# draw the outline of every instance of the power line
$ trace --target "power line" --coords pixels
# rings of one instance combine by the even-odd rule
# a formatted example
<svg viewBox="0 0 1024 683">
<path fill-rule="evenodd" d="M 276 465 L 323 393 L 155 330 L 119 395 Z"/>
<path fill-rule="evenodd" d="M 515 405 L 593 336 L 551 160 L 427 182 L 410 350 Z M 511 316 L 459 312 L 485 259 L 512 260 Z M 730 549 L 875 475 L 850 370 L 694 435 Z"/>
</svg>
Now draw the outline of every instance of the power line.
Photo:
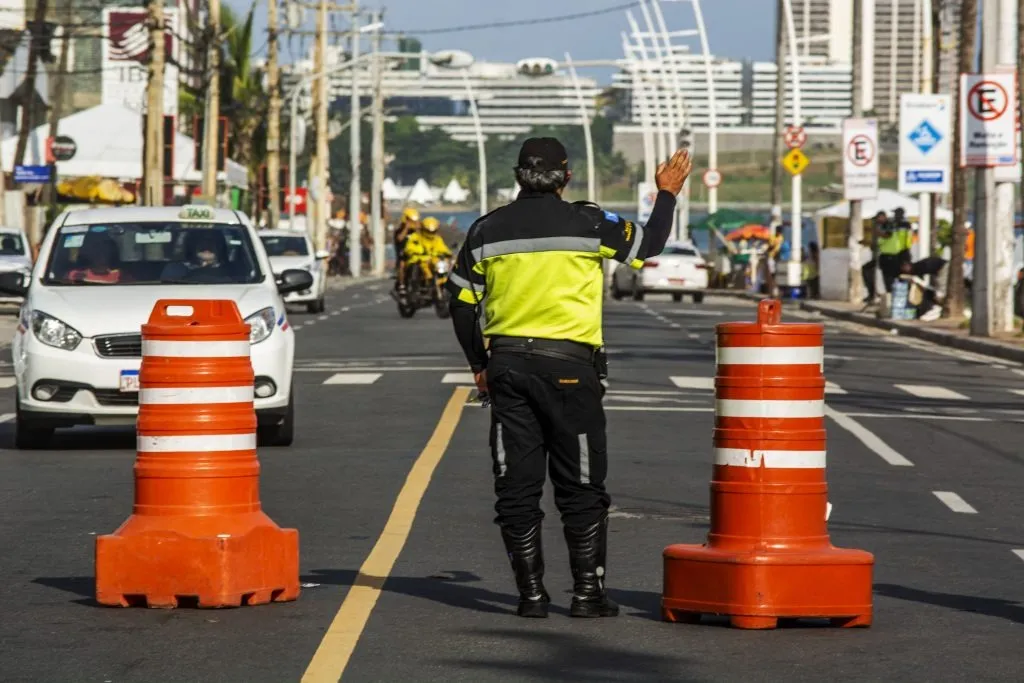
<svg viewBox="0 0 1024 683">
<path fill-rule="evenodd" d="M 400 31 L 392 30 L 383 32 L 389 35 L 396 35 L 415 36 L 433 34 L 439 34 L 491 29 L 533 25 L 569 21 L 603 15 L 635 8 L 639 5 L 639 0 L 602 9 L 558 16 L 468 25 L 444 28 L 422 29 L 407 31 Z"/>
</svg>

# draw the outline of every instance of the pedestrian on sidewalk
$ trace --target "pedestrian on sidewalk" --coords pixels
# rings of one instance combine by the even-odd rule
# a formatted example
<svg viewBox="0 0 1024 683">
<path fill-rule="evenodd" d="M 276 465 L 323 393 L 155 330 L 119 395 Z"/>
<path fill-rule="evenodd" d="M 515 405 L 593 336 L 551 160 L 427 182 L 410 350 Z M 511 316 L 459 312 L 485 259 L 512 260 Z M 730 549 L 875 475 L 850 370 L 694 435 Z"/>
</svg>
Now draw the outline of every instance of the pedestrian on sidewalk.
<svg viewBox="0 0 1024 683">
<path fill-rule="evenodd" d="M 645 259 L 662 253 L 671 231 L 676 199 L 692 169 L 688 153 L 682 148 L 656 170 L 658 193 L 648 224 L 642 226 L 588 202 L 567 203 L 561 196 L 572 176 L 565 147 L 555 138 L 531 138 L 522 145 L 515 173 L 521 191 L 514 202 L 480 218 L 470 227 L 447 285 L 452 297 L 450 309 L 455 331 L 481 391 L 491 399 L 490 441 L 496 498 L 496 517 L 520 593 L 518 616 L 546 618 L 550 599 L 543 584 L 544 564 L 541 536 L 543 486 L 549 470 L 567 544 L 574 588 L 570 614 L 575 617 L 613 617 L 620 611 L 605 591 L 609 495 L 606 490 L 607 452 L 602 381 L 607 372 L 603 350 L 602 309 L 605 259 L 613 259 L 640 269 Z M 485 320 L 481 331 L 479 305 L 486 293 Z"/>
</svg>

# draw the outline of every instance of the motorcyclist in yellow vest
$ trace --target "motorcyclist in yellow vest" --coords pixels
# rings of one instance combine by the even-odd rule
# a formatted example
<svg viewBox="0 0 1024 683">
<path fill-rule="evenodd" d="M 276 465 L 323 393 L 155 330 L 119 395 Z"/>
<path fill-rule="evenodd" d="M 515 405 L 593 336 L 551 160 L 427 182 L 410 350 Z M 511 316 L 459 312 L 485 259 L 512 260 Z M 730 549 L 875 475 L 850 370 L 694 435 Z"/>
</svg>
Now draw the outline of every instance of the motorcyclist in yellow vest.
<svg viewBox="0 0 1024 683">
<path fill-rule="evenodd" d="M 406 242 L 404 251 L 406 260 L 410 266 L 423 264 L 424 262 L 433 263 L 436 259 L 452 256 L 451 251 L 443 239 L 438 233 L 440 225 L 438 219 L 434 217 L 427 217 L 422 222 L 420 229 L 410 235 Z"/>
<path fill-rule="evenodd" d="M 896 220 L 884 224 L 878 241 L 879 255 L 879 266 L 882 272 L 883 280 L 886 291 L 891 293 L 894 280 L 899 277 L 902 265 L 912 263 L 911 249 L 913 240 L 912 230 L 908 222 L 902 219 L 902 211 L 895 216 Z"/>
<path fill-rule="evenodd" d="M 404 279 L 407 265 L 405 251 L 405 246 L 411 234 L 421 226 L 420 213 L 414 208 L 404 209 L 400 223 L 394 234 L 394 243 L 396 263 L 397 285 L 398 291 L 404 291 Z"/>
</svg>

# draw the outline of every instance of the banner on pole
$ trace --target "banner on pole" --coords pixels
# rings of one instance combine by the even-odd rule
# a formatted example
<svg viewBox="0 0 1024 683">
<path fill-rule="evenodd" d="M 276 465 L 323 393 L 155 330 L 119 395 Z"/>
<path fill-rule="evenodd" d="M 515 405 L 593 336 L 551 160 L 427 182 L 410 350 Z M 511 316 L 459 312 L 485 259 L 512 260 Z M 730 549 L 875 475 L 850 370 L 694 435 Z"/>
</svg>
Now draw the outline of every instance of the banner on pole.
<svg viewBox="0 0 1024 683">
<path fill-rule="evenodd" d="M 843 165 L 844 197 L 848 200 L 869 200 L 877 197 L 879 181 L 879 156 L 878 125 L 876 119 L 850 118 L 843 121 Z"/>
<path fill-rule="evenodd" d="M 953 110 L 951 96 L 944 94 L 902 94 L 900 101 L 898 191 L 909 194 L 926 193 L 944 194 L 951 192 L 952 160 L 952 114 Z"/>
<path fill-rule="evenodd" d="M 961 167 L 993 167 L 1015 165 L 1018 161 L 1016 142 L 1016 87 L 1014 74 L 1004 72 L 994 72 L 982 74 L 961 74 L 961 108 L 962 114 L 960 122 L 961 138 L 960 163 Z"/>
</svg>

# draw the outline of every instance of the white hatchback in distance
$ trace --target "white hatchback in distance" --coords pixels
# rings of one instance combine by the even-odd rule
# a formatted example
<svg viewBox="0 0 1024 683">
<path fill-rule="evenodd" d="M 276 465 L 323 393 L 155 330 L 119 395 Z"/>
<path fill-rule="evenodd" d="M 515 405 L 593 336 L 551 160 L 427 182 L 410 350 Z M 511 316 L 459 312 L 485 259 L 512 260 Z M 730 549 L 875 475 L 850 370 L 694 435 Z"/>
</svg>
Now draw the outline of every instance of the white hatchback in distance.
<svg viewBox="0 0 1024 683">
<path fill-rule="evenodd" d="M 26 274 L 31 272 L 33 265 L 31 256 L 28 250 L 28 242 L 23 232 L 17 229 L 0 227 L 0 273 L 18 272 Z M 0 292 L 0 303 L 7 304 L 18 304 L 22 302 L 22 297 L 10 295 Z"/>
<path fill-rule="evenodd" d="M 16 272 L 0 274 L 0 290 L 25 297 L 12 347 L 16 386 L 16 444 L 18 448 L 45 448 L 56 428 L 84 425 L 134 424 L 138 411 L 138 374 L 141 362 L 141 328 L 159 299 L 233 299 L 249 326 L 259 441 L 262 445 L 291 445 L 294 430 L 293 363 L 295 342 L 280 293 L 309 288 L 313 276 L 305 270 L 287 270 L 275 279 L 265 252 L 247 216 L 231 210 L 197 206 L 104 208 L 66 212 L 57 218 L 44 240 L 30 278 Z"/>
<path fill-rule="evenodd" d="M 691 242 L 668 242 L 662 254 L 647 259 L 642 269 L 637 270 L 625 264 L 619 265 L 614 272 L 611 287 L 611 295 L 617 300 L 629 295 L 635 300 L 643 300 L 646 294 L 671 294 L 675 302 L 681 301 L 684 295 L 692 296 L 694 303 L 701 303 L 709 283 L 708 266 L 696 248 Z"/>
<path fill-rule="evenodd" d="M 307 290 L 289 292 L 283 297 L 286 304 L 305 304 L 309 313 L 322 313 L 325 309 L 325 296 L 327 279 L 324 260 L 330 256 L 327 251 L 315 252 L 312 242 L 305 232 L 278 229 L 274 230 L 260 230 L 258 233 L 266 251 L 275 274 L 279 274 L 289 269 L 303 269 L 313 276 L 313 285 Z"/>
</svg>

